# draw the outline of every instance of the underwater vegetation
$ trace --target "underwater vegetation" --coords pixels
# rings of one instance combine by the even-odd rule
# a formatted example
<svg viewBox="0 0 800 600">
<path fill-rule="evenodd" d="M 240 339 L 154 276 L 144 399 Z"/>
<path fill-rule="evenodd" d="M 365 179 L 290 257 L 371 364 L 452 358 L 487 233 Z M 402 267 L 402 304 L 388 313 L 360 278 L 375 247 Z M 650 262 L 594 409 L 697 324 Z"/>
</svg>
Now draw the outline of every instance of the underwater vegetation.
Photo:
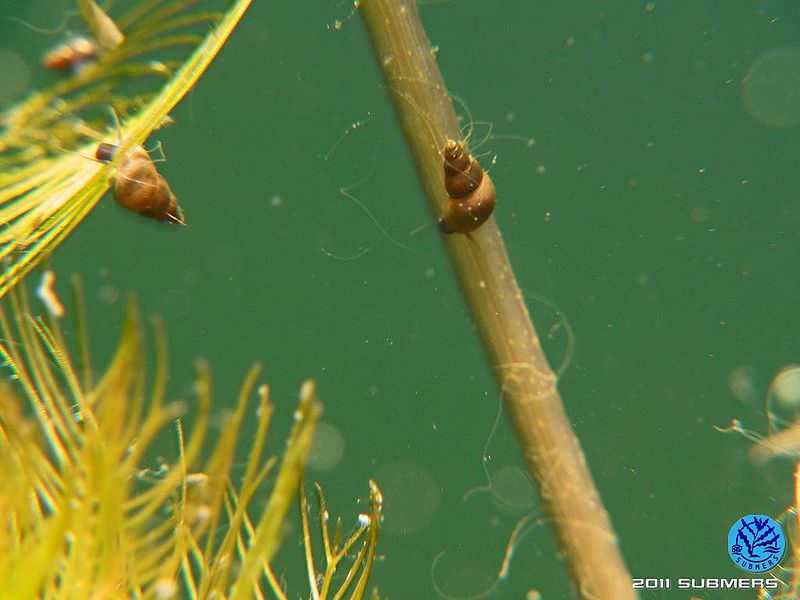
<svg viewBox="0 0 800 600">
<path fill-rule="evenodd" d="M 49 317 L 33 314 L 24 286 L 14 287 L 63 241 L 113 185 L 116 198 L 123 207 L 171 226 L 186 223 L 178 200 L 142 145 L 152 131 L 170 122 L 168 113 L 205 71 L 249 6 L 251 0 L 236 0 L 222 14 L 208 2 L 181 0 L 137 2 L 114 21 L 91 0 L 78 1 L 92 37 L 72 39 L 44 57 L 44 67 L 64 71 L 63 78 L 46 90 L 36 91 L 0 116 L 0 253 L 0 296 L 6 299 L 0 311 L 0 350 L 8 379 L 0 385 L 0 509 L 0 599 L 51 598 L 287 598 L 286 586 L 269 567 L 284 538 L 286 513 L 300 498 L 304 554 L 311 598 L 362 598 L 367 592 L 381 524 L 383 500 L 377 484 L 370 482 L 368 509 L 345 535 L 340 518 L 329 531 L 330 516 L 321 486 L 317 485 L 320 530 L 310 525 L 311 510 L 301 485 L 321 407 L 313 381 L 303 383 L 293 426 L 281 458 L 267 456 L 265 445 L 274 408 L 267 385 L 257 385 L 260 367 L 250 368 L 232 411 L 218 419 L 213 408 L 210 369 L 199 361 L 191 401 L 167 401 L 167 354 L 163 323 L 153 325 L 155 356 L 148 360 L 137 303 L 130 301 L 117 348 L 102 376 L 94 377 L 82 291 L 76 283 L 76 345 L 70 349 L 58 320 L 64 310 L 52 289 L 53 273 L 46 274 Z M 246 418 L 256 424 L 252 439 L 242 440 L 241 427 Z M 154 446 L 173 446 L 171 458 L 154 457 Z"/>
<path fill-rule="evenodd" d="M 27 99 L 0 115 L 0 224 L 0 258 L 5 266 L 0 279 L 0 298 L 66 238 L 99 201 L 114 182 L 118 201 L 125 207 L 152 218 L 178 224 L 184 222 L 182 212 L 164 179 L 158 174 L 141 146 L 152 131 L 169 122 L 168 113 L 197 81 L 224 44 L 250 4 L 250 0 L 236 0 L 223 15 L 197 0 L 144 1 L 136 4 L 115 21 L 125 38 L 114 47 L 97 52 L 97 58 L 80 62 L 80 67 L 50 88 L 32 93 Z"/>
<path fill-rule="evenodd" d="M 230 225 L 212 227 L 218 238 L 197 240 L 203 212 L 198 208 L 198 201 L 178 180 L 169 178 L 173 166 L 163 168 L 151 132 L 170 123 L 169 108 L 191 86 L 244 14 L 245 20 L 255 16 L 246 14 L 248 2 L 141 2 L 147 9 L 129 8 L 140 0 L 107 4 L 125 39 L 111 45 L 92 48 L 75 39 L 52 58 L 53 64 L 65 64 L 63 73 L 48 75 L 60 81 L 51 89 L 36 93 L 3 115 L 0 126 L 0 194 L 2 194 L 3 240 L 0 243 L 4 259 L 0 293 L 8 298 L 7 321 L 14 332 L 4 347 L 13 370 L 25 370 L 29 383 L 11 383 L 3 389 L 4 470 L 35 474 L 13 486 L 21 490 L 17 499 L 4 500 L 4 513 L 13 516 L 3 544 L 20 550 L 3 566 L 3 573 L 30 573 L 24 580 L 9 580 L 19 587 L 12 594 L 81 597 L 89 588 L 102 597 L 298 596 L 298 588 L 313 598 L 364 595 L 379 532 L 381 493 L 372 488 L 372 507 L 358 509 L 364 512 L 350 529 L 338 522 L 330 522 L 324 495 L 316 496 L 311 482 L 306 482 L 309 498 L 296 484 L 300 477 L 286 475 L 286 493 L 266 502 L 282 463 L 271 458 L 262 445 L 259 459 L 250 462 L 251 445 L 260 444 L 266 389 L 248 377 L 243 394 L 246 398 L 226 419 L 240 419 L 241 409 L 259 432 L 258 440 L 241 424 L 236 444 L 232 425 L 225 421 L 223 435 L 208 422 L 216 423 L 210 405 L 210 379 L 205 364 L 198 367 L 197 392 L 182 404 L 167 401 L 169 393 L 157 391 L 162 359 L 147 358 L 138 314 L 133 310 L 136 334 L 131 337 L 127 326 L 119 348 L 127 336 L 134 340 L 135 352 L 119 349 L 130 369 L 114 369 L 118 359 L 110 362 L 108 374 L 96 380 L 86 366 L 93 364 L 84 350 L 90 345 L 80 340 L 74 344 L 69 328 L 62 334 L 56 323 L 30 315 L 24 304 L 24 291 L 15 291 L 21 278 L 66 239 L 104 194 L 110 203 L 112 195 L 120 206 L 108 207 L 108 212 L 122 208 L 161 222 L 141 224 L 158 236 L 170 228 L 174 245 L 185 251 L 184 239 L 195 235 L 195 240 L 207 244 L 209 255 L 222 243 L 240 248 L 230 234 L 258 231 L 264 237 L 263 257 L 276 253 L 272 245 L 267 253 L 267 240 L 284 235 L 309 255 L 321 247 L 331 229 L 324 210 L 318 220 L 302 220 L 306 227 L 290 236 L 290 227 L 300 220 L 276 209 L 268 215 L 257 203 L 269 199 L 269 193 L 287 191 L 286 181 L 274 181 L 266 169 L 256 173 L 252 167 L 269 161 L 283 168 L 289 162 L 279 149 L 265 153 L 265 148 L 277 147 L 253 142 L 233 130 L 237 119 L 224 124 L 242 144 L 231 153 L 219 151 L 222 137 L 202 146 L 225 157 L 217 181 L 224 182 L 226 178 L 247 180 L 248 186 L 228 188 L 216 197 L 209 196 L 213 204 L 217 199 Z M 540 530 L 553 529 L 558 547 L 553 553 L 561 563 L 554 567 L 529 563 L 529 572 L 513 573 L 520 580 L 545 578 L 565 566 L 572 573 L 573 585 L 560 581 L 564 595 L 589 597 L 633 597 L 615 536 L 587 468 L 598 469 L 600 488 L 610 487 L 610 507 L 622 502 L 614 488 L 623 483 L 608 473 L 619 475 L 619 461 L 597 450 L 604 441 L 602 426 L 590 430 L 584 424 L 607 407 L 603 403 L 577 420 L 566 418 L 559 395 L 560 377 L 549 368 L 525 308 L 524 293 L 517 286 L 495 218 L 489 215 L 497 199 L 498 224 L 516 223 L 518 232 L 531 237 L 524 243 L 539 244 L 538 235 L 556 229 L 550 225 L 530 228 L 531 218 L 510 217 L 523 198 L 516 199 L 502 168 L 490 171 L 501 197 L 496 198 L 481 147 L 462 124 L 444 114 L 452 100 L 443 82 L 422 80 L 415 68 L 424 63 L 411 60 L 407 70 L 385 75 L 384 88 L 403 107 L 418 117 L 407 129 L 416 131 L 419 172 L 431 197 L 432 213 L 426 217 L 429 225 L 440 223 L 425 234 L 436 246 L 440 238 L 452 257 L 500 393 L 485 395 L 503 402 L 518 434 L 524 457 L 543 498 Z M 287 584 L 270 571 L 283 517 L 265 518 L 265 511 L 277 514 L 300 499 L 301 517 L 295 529 L 306 539 L 305 549 L 291 552 L 299 561 L 305 555 L 309 580 Z M 453 551 L 455 544 L 436 535 L 425 542 L 447 545 L 448 555 L 436 571 L 430 569 L 434 587 L 442 596 L 483 589 L 498 596 L 518 582 L 506 577 L 520 529 L 514 528 L 496 581 L 497 587 L 475 586 L 457 577 L 461 568 Z M 268 136 L 272 118 L 279 118 L 286 134 L 298 137 L 298 147 L 304 147 L 309 159 L 303 174 L 321 169 L 317 145 L 302 141 L 299 129 L 282 110 L 282 102 L 264 102 L 262 120 L 242 113 L 243 131 L 263 124 Z M 288 300 L 286 313 L 278 315 L 269 298 L 232 304 L 230 314 L 241 315 L 242 322 L 255 311 L 261 324 L 271 319 L 293 324 L 303 317 L 301 303 Z M 175 290 L 185 302 L 171 314 L 202 325 L 198 312 L 185 308 L 207 290 L 195 281 Z M 253 90 L 259 103 L 271 92 L 267 85 L 281 86 L 284 82 L 270 70 L 282 57 L 269 54 L 257 76 L 266 84 Z M 449 372 L 453 396 L 461 391 L 461 376 L 480 382 L 480 368 L 459 361 Z M 275 280 L 253 268 L 262 264 L 250 261 L 238 275 L 258 292 L 260 281 L 279 292 Z M 280 28 L 271 21 L 254 22 L 249 35 L 260 42 L 247 47 L 248 57 L 257 56 L 253 49 L 263 50 L 263 32 Z M 323 25 L 316 15 L 301 19 L 303 5 L 281 6 L 285 20 L 308 21 L 306 30 Z M 453 90 L 469 94 L 484 87 L 475 67 L 475 78 L 461 80 L 454 73 Z M 360 304 L 330 311 L 330 321 L 360 318 Z M 294 193 L 297 205 L 308 209 L 333 196 Z M 388 190 L 402 172 L 363 174 Z M 589 454 L 584 460 L 572 424 L 580 426 L 582 419 L 587 433 Z M 539 194 L 544 178 L 523 189 L 530 192 L 530 206 L 547 204 Z M 520 273 L 521 284 L 539 285 L 538 273 L 529 264 Z M 384 4 L 367 0 L 352 10 L 352 15 L 366 15 Z M 357 153 L 341 156 L 353 170 L 368 171 L 369 163 L 356 160 Z M 357 47 L 358 32 L 345 30 L 347 41 L 338 40 L 338 50 Z M 406 56 L 399 41 L 385 52 L 376 52 L 377 59 Z M 334 264 L 345 277 L 361 269 L 365 262 Z M 305 59 L 323 65 L 334 77 L 340 73 L 332 58 L 329 62 L 315 60 L 312 52 Z M 561 235 L 552 242 L 559 260 L 570 246 Z M 199 253 L 196 262 L 172 261 L 188 271 L 203 268 Z M 326 131 L 314 125 L 312 141 L 325 145 Z M 162 326 L 155 326 L 156 356 L 162 356 Z M 307 309 L 325 304 L 323 296 L 305 296 Z M 792 508 L 782 520 L 791 534 L 796 517 Z M 785 561 L 786 571 L 779 576 L 793 582 L 795 564 Z M 97 500 L 105 494 L 114 493 L 123 507 Z M 415 238 L 414 249 L 433 250 L 424 237 Z M 423 552 L 409 552 L 403 559 L 425 563 Z M 588 295 L 596 282 L 590 273 L 582 284 Z M 90 241 L 82 248 L 90 258 L 99 250 Z M 487 539 L 474 534 L 474 549 L 486 547 Z M 307 73 L 306 65 L 284 60 L 299 73 Z M 511 256 L 528 256 L 515 249 L 513 234 L 509 237 Z M 628 526 L 646 510 L 621 517 Z M 304 97 L 315 89 L 301 85 L 293 92 Z M 239 455 L 232 470 L 224 470 L 228 456 Z M 296 264 L 299 281 L 307 272 L 308 264 Z M 431 372 L 444 373 L 444 365 L 432 360 Z M 518 111 L 531 96 L 517 98 L 513 107 Z M 77 565 L 87 568 L 78 576 L 65 569 Z M 232 275 L 235 264 L 224 264 L 221 275 Z M 628 405 L 612 400 L 612 409 L 628 411 Z M 207 134 L 212 130 L 199 120 L 193 126 Z M 376 317 L 384 317 L 389 307 L 375 306 Z M 418 331 L 438 335 L 421 320 Z M 347 7 L 338 5 L 329 9 L 340 17 Z M 464 407 L 487 408 L 471 402 L 464 393 Z M 634 574 L 641 575 L 641 558 L 634 560 Z M 89 436 L 102 440 L 91 453 Z M 454 176 L 461 176 L 462 189 L 454 191 Z M 102 219 L 93 220 L 102 233 L 108 230 Z M 419 47 L 430 58 L 439 48 Z M 25 353 L 38 346 L 39 358 L 30 358 Z M 387 8 L 413 6 L 410 2 L 394 2 Z M 420 357 L 408 359 L 412 374 Z M 419 414 L 407 420 L 418 425 L 424 419 Z M 444 434 L 431 432 L 430 439 L 442 441 Z M 473 573 L 478 560 L 464 561 Z M 338 209 L 327 208 L 338 220 L 343 216 Z M 416 540 L 400 540 L 417 551 Z M 373 324 L 368 319 L 363 328 L 373 334 Z M 189 165 L 199 165 L 197 157 L 187 156 Z M 495 524 L 493 532 L 498 539 L 504 532 Z M 412 213 L 404 206 L 391 215 Z M 797 595 L 796 583 L 784 596 Z M 439 407 L 439 398 L 430 398 L 429 405 Z M 227 294 L 236 284 L 219 286 Z M 452 426 L 453 438 L 465 431 Z M 419 445 L 421 460 L 431 460 Z M 138 280 L 145 290 L 148 273 Z M 340 168 L 327 166 L 326 177 Z M 128 219 L 134 230 L 141 219 Z M 471 525 L 464 528 L 464 537 L 473 533 Z M 450 323 L 451 313 L 436 322 Z M 23 456 L 29 450 L 42 460 Z M 415 577 L 430 592 L 430 583 Z M 164 151 L 178 153 L 168 142 Z M 386 410 L 373 401 L 374 412 Z M 160 13 L 161 19 L 149 19 L 150 13 Z M 157 240 L 148 247 L 163 250 Z M 412 305 L 397 307 L 398 315 Z M 452 51 L 460 44 L 442 45 Z M 257 213 L 264 220 L 246 218 Z M 106 355 L 97 364 L 109 364 Z M 397 262 L 412 263 L 404 256 Z M 376 213 L 382 222 L 389 217 Z M 623 426 L 613 432 L 628 432 Z M 541 540 L 531 540 L 537 549 Z M 112 483 L 104 487 L 103 477 Z"/>
<path fill-rule="evenodd" d="M 24 290 L 13 294 L 0 315 L 1 353 L 16 382 L 0 386 L 0 512 L 4 521 L 0 535 L 0 598 L 221 598 L 286 597 L 269 565 L 281 543 L 285 515 L 297 498 L 321 407 L 312 381 L 303 384 L 293 427 L 282 458 L 265 457 L 264 448 L 273 408 L 267 385 L 255 386 L 261 369 L 255 365 L 246 376 L 233 411 L 223 417 L 215 441 L 209 438 L 209 424 L 213 406 L 209 365 L 198 362 L 194 398 L 186 402 L 165 401 L 167 375 L 166 344 L 160 320 L 154 323 L 155 357 L 150 384 L 138 307 L 129 303 L 119 345 L 106 371 L 97 380 L 92 374 L 85 322 L 81 316 L 76 356 L 72 356 L 57 321 L 32 315 Z M 306 496 L 301 494 L 304 548 L 313 598 L 364 597 L 375 555 L 381 521 L 382 497 L 376 483 L 371 483 L 369 508 L 349 535 L 343 537 L 341 520 L 337 520 L 332 539 L 328 529 L 329 514 L 321 487 L 317 486 L 324 560 L 317 564 Z M 148 449 L 165 436 L 174 440 L 175 456 L 171 459 L 154 459 Z M 241 441 L 241 424 L 252 415 L 258 420 L 254 436 Z M 233 477 L 238 445 L 247 445 L 243 474 Z M 193 424 L 184 431 L 183 414 L 191 412 Z M 272 487 L 267 500 L 262 497 L 267 487 Z"/>
<path fill-rule="evenodd" d="M 768 573 L 780 582 L 777 590 L 760 589 L 758 595 L 759 600 L 788 600 L 800 597 L 800 460 L 800 414 L 797 410 L 800 391 L 800 367 L 792 365 L 778 370 L 767 388 L 764 401 L 764 412 L 767 418 L 767 431 L 766 435 L 747 429 L 739 419 L 734 419 L 729 427 L 716 429 L 723 432 L 736 432 L 754 443 L 748 452 L 753 462 L 763 467 L 770 461 L 788 458 L 795 461 L 793 493 L 793 503 L 776 518 L 786 536 L 786 550 L 783 560 Z"/>
<path fill-rule="evenodd" d="M 196 0 L 142 1 L 110 23 L 96 4 L 82 1 L 82 11 L 99 46 L 96 52 L 74 42 L 61 57 L 69 72 L 59 84 L 32 95 L 0 117 L 0 262 L 0 298 L 63 242 L 112 185 L 121 206 L 168 225 L 182 225 L 190 218 L 142 145 L 151 132 L 169 122 L 168 113 L 197 81 L 249 7 L 250 0 L 235 0 L 222 15 Z M 268 568 L 283 513 L 296 489 L 310 436 L 297 424 L 298 456 L 283 459 L 297 466 L 278 475 L 273 498 L 257 522 L 248 523 L 245 508 L 269 469 L 259 463 L 263 435 L 259 435 L 249 456 L 244 488 L 228 489 L 215 461 L 198 466 L 206 406 L 201 401 L 195 426 L 181 447 L 178 462 L 156 475 L 152 488 L 135 497 L 130 477 L 143 469 L 142 453 L 156 432 L 178 416 L 163 401 L 163 376 L 157 370 L 155 392 L 149 405 L 136 392 L 130 401 L 94 401 L 105 394 L 116 396 L 143 388 L 132 374 L 141 371 L 135 325 L 128 325 L 109 374 L 95 386 L 79 380 L 70 361 L 58 360 L 70 399 L 54 403 L 55 391 L 46 387 L 57 375 L 44 369 L 23 375 L 24 358 L 7 353 L 41 422 L 55 464 L 105 475 L 76 490 L 89 503 L 83 519 L 100 525 L 100 555 L 110 562 L 87 569 L 99 579 L 81 590 L 118 590 L 121 571 L 138 596 L 180 576 L 191 596 L 244 597 L 261 574 L 271 581 Z M 412 4 L 372 0 L 353 4 L 362 14 L 384 73 L 385 82 L 400 107 L 416 106 L 417 114 L 403 122 L 433 208 L 459 278 L 529 470 L 542 490 L 543 502 L 581 595 L 631 598 L 630 582 L 615 536 L 559 397 L 556 375 L 549 367 L 506 255 L 503 239 L 491 215 L 496 199 L 492 181 L 466 147 L 448 94 Z M 372 487 L 372 514 L 360 521 L 359 536 L 372 527 L 337 593 L 328 580 L 359 538 L 343 541 L 339 524 L 331 537 L 323 520 L 322 524 L 327 569 L 318 588 L 313 554 L 306 543 L 312 597 L 340 596 L 352 585 L 354 598 L 364 594 L 374 554 L 381 501 L 377 487 Z M 66 528 L 73 506 L 65 500 L 76 477 L 67 471 L 59 481 L 32 484 L 43 507 L 36 509 L 55 530 L 31 543 L 41 549 L 55 548 L 69 530 L 67 552 L 73 552 L 72 531 Z M 65 353 L 56 328 L 35 320 L 31 332 L 22 318 L 22 344 L 60 358 Z M 153 552 L 142 542 L 133 545 L 146 565 L 135 570 L 122 559 L 133 551 L 116 552 L 121 537 L 139 538 L 166 543 Z M 110 450 L 95 448 L 84 458 L 81 436 L 101 431 L 108 426 Z M 70 563 L 51 554 L 36 563 L 41 573 L 19 584 L 50 581 L 46 565 Z M 151 527 L 146 524 L 168 497 L 173 503 L 166 511 L 175 518 Z M 216 487 L 209 506 L 194 507 L 206 480 Z M 119 495 L 123 507 L 113 511 L 98 500 L 106 490 Z M 232 456 L 233 430 L 211 455 Z M 263 391 L 259 407 L 259 428 L 267 429 L 268 399 Z M 217 527 L 224 514 L 230 534 L 217 543 Z M 306 388 L 299 413 L 316 405 Z M 241 563 L 236 584 L 232 583 L 234 548 Z M 127 486 L 112 478 L 125 473 L 119 462 L 127 464 Z M 241 398 L 249 396 L 253 383 L 248 377 Z M 604 535 L 585 536 L 587 524 Z M 54 586 L 66 584 L 66 578 L 56 575 Z M 15 536 L 17 547 L 25 545 L 24 535 Z M 320 499 L 320 513 L 326 518 L 325 502 Z M 92 498 L 83 488 L 102 492 Z M 208 378 L 200 369 L 200 388 Z M 236 414 L 246 410 L 240 398 Z M 23 304 L 13 312 L 28 313 Z M 99 34 L 111 30 L 110 40 Z"/>
<path fill-rule="evenodd" d="M 493 183 L 458 140 L 463 136 L 450 94 L 436 62 L 436 53 L 424 30 L 415 4 L 397 0 L 369 0 L 357 4 L 370 39 L 377 63 L 416 166 L 417 173 L 443 237 L 443 241 L 477 331 L 528 472 L 540 490 L 540 498 L 578 595 L 583 598 L 610 598 L 620 600 L 637 597 L 615 533 L 561 399 L 557 377 L 544 352 L 507 253 L 503 235 L 491 213 L 498 200 Z"/>
</svg>

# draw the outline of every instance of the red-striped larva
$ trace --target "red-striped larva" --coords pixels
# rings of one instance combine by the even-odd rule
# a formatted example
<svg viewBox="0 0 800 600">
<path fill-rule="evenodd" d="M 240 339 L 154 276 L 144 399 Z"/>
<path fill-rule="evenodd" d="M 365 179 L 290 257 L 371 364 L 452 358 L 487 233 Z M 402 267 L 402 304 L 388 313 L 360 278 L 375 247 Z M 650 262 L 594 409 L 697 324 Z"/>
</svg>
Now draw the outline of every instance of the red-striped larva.
<svg viewBox="0 0 800 600">
<path fill-rule="evenodd" d="M 47 69 L 56 70 L 78 72 L 89 63 L 97 59 L 99 54 L 99 50 L 96 43 L 85 37 L 78 36 L 71 39 L 46 53 L 42 59 L 42 63 Z"/>
</svg>

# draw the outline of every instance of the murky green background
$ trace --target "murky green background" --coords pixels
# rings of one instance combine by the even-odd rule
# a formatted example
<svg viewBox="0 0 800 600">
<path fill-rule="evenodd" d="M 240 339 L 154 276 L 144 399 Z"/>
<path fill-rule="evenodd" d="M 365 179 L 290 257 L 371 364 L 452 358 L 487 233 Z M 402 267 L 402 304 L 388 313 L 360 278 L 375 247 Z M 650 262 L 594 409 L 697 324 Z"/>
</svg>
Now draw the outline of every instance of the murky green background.
<svg viewBox="0 0 800 600">
<path fill-rule="evenodd" d="M 565 325 L 541 297 L 561 308 L 574 334 L 575 352 L 559 387 L 617 531 L 632 575 L 639 577 L 744 577 L 727 556 L 726 535 L 733 520 L 746 513 L 780 514 L 792 501 L 791 462 L 753 466 L 744 437 L 716 432 L 737 416 L 751 429 L 765 431 L 763 395 L 777 369 L 800 360 L 800 170 L 800 16 L 797 2 L 556 2 L 457 0 L 420 6 L 446 82 L 471 112 L 473 149 L 496 159 L 497 215 L 519 280 L 554 366 L 565 357 Z M 455 598 L 476 595 L 494 583 L 514 525 L 525 515 L 542 516 L 504 419 L 485 452 L 492 485 L 462 497 L 487 483 L 481 460 L 498 408 L 498 396 L 434 227 L 408 234 L 431 220 L 358 15 L 346 3 L 257 1 L 197 87 L 173 113 L 175 124 L 150 138 L 161 141 L 168 160 L 159 166 L 181 201 L 189 227 L 171 228 L 122 211 L 109 195 L 57 251 L 51 264 L 61 276 L 80 271 L 87 286 L 97 363 L 114 347 L 126 295 L 135 291 L 145 312 L 164 315 L 170 340 L 171 396 L 192 398 L 193 360 L 206 356 L 213 365 L 218 406 L 232 402 L 244 373 L 253 361 L 262 361 L 280 414 L 271 432 L 275 451 L 282 447 L 300 383 L 313 376 L 325 403 L 326 445 L 309 477 L 324 485 L 331 508 L 352 523 L 373 477 L 386 493 L 386 522 L 374 581 L 387 599 L 437 598 L 436 589 Z M 546 524 L 533 529 L 516 549 L 510 571 L 490 598 L 522 598 L 533 588 L 546 599 L 570 598 L 569 585 Z M 56 41 L 6 18 L 0 26 L 0 47 L 23 55 L 36 86 L 52 78 L 37 71 L 39 52 Z M 308 594 L 296 525 L 277 563 L 293 598 Z M 5 13 L 50 28 L 68 2 L 5 2 Z M 697 592 L 699 598 L 754 598 L 752 592 Z M 692 594 L 675 590 L 641 597 L 687 598 Z M 335 443 L 341 433 L 344 454 L 337 465 Z M 163 451 L 175 452 L 174 438 L 167 435 Z"/>
</svg>

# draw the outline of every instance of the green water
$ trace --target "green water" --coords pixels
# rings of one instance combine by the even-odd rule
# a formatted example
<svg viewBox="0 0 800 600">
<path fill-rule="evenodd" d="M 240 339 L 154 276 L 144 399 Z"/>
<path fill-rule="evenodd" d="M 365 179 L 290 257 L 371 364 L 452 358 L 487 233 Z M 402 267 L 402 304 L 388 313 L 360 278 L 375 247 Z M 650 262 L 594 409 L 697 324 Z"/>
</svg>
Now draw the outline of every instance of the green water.
<svg viewBox="0 0 800 600">
<path fill-rule="evenodd" d="M 734 519 L 748 513 L 780 514 L 792 501 L 791 461 L 756 467 L 748 458 L 746 439 L 714 430 L 740 417 L 750 429 L 765 431 L 763 394 L 777 369 L 800 360 L 799 272 L 800 20 L 797 2 L 555 2 L 457 0 L 420 6 L 446 82 L 472 114 L 476 151 L 498 159 L 491 172 L 498 190 L 497 219 L 522 288 L 559 306 L 574 333 L 575 352 L 559 387 L 618 535 L 629 569 L 635 577 L 746 577 L 727 556 L 726 535 Z M 95 354 L 103 357 L 117 337 L 125 295 L 135 291 L 145 312 L 164 315 L 170 344 L 170 395 L 190 398 L 194 358 L 204 356 L 213 364 L 217 402 L 230 404 L 250 363 L 262 360 L 279 412 L 271 438 L 279 451 L 302 379 L 314 377 L 327 410 L 323 419 L 344 441 L 344 454 L 337 466 L 308 473 L 325 487 L 331 509 L 353 520 L 374 477 L 386 494 L 386 522 L 373 579 L 386 599 L 437 598 L 435 585 L 455 598 L 476 595 L 493 584 L 515 523 L 526 515 L 543 516 L 527 481 L 509 428 L 502 418 L 487 450 L 492 492 L 465 493 L 486 484 L 482 456 L 498 410 L 498 396 L 434 227 L 408 234 L 431 220 L 358 15 L 346 3 L 257 1 L 195 90 L 172 112 L 176 124 L 157 133 L 168 160 L 159 166 L 181 201 L 189 226 L 175 229 L 129 214 L 107 197 L 56 252 L 51 264 L 61 276 L 80 271 L 87 286 Z M 533 530 L 516 549 L 510 571 L 490 597 L 520 599 L 532 588 L 548 600 L 573 597 L 546 524 Z M 533 299 L 529 307 L 554 365 L 561 364 L 565 350 L 564 325 L 552 309 Z M 291 598 L 307 594 L 296 523 L 276 567 L 286 574 Z M 0 45 L 23 53 L 31 66 L 50 39 L 5 21 Z M 8 1 L 6 13 L 39 23 L 35 7 Z M 698 598 L 754 598 L 753 592 L 695 592 Z M 688 591 L 642 593 L 643 598 L 690 598 Z"/>
</svg>

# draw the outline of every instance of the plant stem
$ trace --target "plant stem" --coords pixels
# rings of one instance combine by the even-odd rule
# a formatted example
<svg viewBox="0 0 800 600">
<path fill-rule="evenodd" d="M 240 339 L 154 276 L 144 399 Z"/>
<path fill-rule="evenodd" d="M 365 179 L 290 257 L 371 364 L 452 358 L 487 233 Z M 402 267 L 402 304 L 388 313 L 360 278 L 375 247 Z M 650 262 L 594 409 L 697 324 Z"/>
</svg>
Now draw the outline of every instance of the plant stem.
<svg viewBox="0 0 800 600">
<path fill-rule="evenodd" d="M 465 300 L 471 310 L 529 472 L 537 482 L 543 506 L 552 523 L 581 599 L 623 600 L 636 597 L 613 530 L 585 462 L 583 452 L 565 414 L 556 385 L 556 377 L 547 362 L 508 259 L 500 231 L 492 218 L 469 235 L 445 235 L 444 240 Z M 412 0 L 364 0 L 360 7 L 377 58 L 433 212 L 440 216 L 447 200 L 443 185 L 442 149 L 448 139 L 459 140 L 461 136 L 458 120 Z"/>
</svg>

